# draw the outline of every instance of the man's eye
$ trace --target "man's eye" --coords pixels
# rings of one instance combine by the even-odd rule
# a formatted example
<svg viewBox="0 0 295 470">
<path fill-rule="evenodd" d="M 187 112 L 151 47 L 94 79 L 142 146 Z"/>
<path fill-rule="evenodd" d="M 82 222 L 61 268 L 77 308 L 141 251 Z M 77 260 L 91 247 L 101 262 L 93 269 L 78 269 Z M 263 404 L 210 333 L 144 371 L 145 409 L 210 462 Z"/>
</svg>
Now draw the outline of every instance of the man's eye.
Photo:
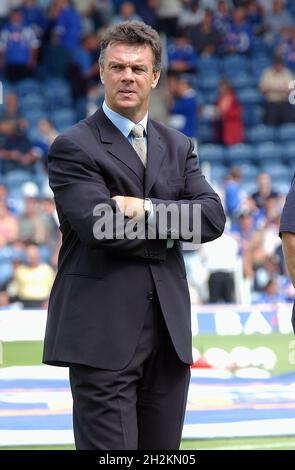
<svg viewBox="0 0 295 470">
<path fill-rule="evenodd" d="M 121 67 L 118 65 L 114 65 L 110 68 L 117 70 L 120 70 Z"/>
</svg>

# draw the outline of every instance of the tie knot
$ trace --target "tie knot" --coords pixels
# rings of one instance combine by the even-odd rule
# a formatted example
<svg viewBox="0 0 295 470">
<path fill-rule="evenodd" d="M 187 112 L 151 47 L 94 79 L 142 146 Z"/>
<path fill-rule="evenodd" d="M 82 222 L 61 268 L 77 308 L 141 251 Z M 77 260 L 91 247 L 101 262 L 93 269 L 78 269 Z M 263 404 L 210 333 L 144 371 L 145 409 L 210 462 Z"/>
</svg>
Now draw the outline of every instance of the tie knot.
<svg viewBox="0 0 295 470">
<path fill-rule="evenodd" d="M 136 124 L 132 129 L 131 131 L 132 135 L 136 138 L 141 138 L 143 137 L 143 133 L 144 129 L 142 125 L 140 124 Z"/>
</svg>

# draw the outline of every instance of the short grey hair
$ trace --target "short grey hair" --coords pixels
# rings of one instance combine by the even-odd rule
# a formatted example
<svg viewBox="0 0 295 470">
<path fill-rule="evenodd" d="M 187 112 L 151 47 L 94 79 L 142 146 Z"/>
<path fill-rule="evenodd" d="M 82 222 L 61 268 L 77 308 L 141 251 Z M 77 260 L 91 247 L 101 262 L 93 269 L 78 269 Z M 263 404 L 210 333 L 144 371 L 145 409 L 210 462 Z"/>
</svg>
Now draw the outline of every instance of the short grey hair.
<svg viewBox="0 0 295 470">
<path fill-rule="evenodd" d="M 109 44 L 122 43 L 129 45 L 148 45 L 151 49 L 153 53 L 153 71 L 156 72 L 160 71 L 161 67 L 162 49 L 161 40 L 156 30 L 140 21 L 125 21 L 108 28 L 102 38 L 100 45 L 99 65 L 103 68 L 104 64 L 105 52 Z"/>
</svg>

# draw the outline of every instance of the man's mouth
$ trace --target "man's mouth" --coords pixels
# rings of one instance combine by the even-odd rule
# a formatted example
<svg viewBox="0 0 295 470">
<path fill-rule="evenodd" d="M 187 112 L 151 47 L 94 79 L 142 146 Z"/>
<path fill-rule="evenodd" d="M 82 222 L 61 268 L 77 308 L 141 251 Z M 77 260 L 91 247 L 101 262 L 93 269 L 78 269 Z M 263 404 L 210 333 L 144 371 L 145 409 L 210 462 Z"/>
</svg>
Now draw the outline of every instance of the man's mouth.
<svg viewBox="0 0 295 470">
<path fill-rule="evenodd" d="M 130 95 L 136 93 L 132 90 L 119 90 L 119 93 L 126 95 Z"/>
</svg>

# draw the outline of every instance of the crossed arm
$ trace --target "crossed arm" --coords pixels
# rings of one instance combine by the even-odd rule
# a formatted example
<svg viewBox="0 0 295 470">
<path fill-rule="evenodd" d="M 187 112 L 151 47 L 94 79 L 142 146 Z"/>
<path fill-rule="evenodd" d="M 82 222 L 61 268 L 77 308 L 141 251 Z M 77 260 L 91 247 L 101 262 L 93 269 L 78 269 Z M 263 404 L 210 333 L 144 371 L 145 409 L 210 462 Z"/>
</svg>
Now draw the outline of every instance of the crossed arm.
<svg viewBox="0 0 295 470">
<path fill-rule="evenodd" d="M 149 250 L 153 251 L 154 259 L 164 260 L 166 256 L 166 241 L 163 236 L 162 239 L 119 239 L 115 237 L 104 239 L 96 239 L 93 233 L 93 226 L 101 222 L 92 211 L 97 204 L 107 204 L 112 210 L 109 217 L 114 219 L 117 206 L 124 213 L 126 225 L 131 218 L 141 219 L 144 215 L 143 199 L 135 197 L 118 195 L 112 196 L 98 165 L 81 147 L 64 136 L 59 136 L 50 149 L 48 165 L 50 184 L 54 192 L 56 204 L 64 215 L 67 220 L 82 242 L 99 247 L 101 246 L 118 251 L 129 256 L 144 257 Z M 185 173 L 186 181 L 182 199 L 178 201 L 173 201 L 151 198 L 151 202 L 156 206 L 160 204 L 167 206 L 172 202 L 178 205 L 187 205 L 190 219 L 194 205 L 199 205 L 201 209 L 201 222 L 202 232 L 201 237 L 203 242 L 215 239 L 222 234 L 225 222 L 225 218 L 220 199 L 207 182 L 197 167 L 196 157 L 188 146 L 187 151 Z M 168 227 L 166 231 L 166 239 L 171 237 L 171 232 L 177 239 L 177 234 Z"/>
</svg>

